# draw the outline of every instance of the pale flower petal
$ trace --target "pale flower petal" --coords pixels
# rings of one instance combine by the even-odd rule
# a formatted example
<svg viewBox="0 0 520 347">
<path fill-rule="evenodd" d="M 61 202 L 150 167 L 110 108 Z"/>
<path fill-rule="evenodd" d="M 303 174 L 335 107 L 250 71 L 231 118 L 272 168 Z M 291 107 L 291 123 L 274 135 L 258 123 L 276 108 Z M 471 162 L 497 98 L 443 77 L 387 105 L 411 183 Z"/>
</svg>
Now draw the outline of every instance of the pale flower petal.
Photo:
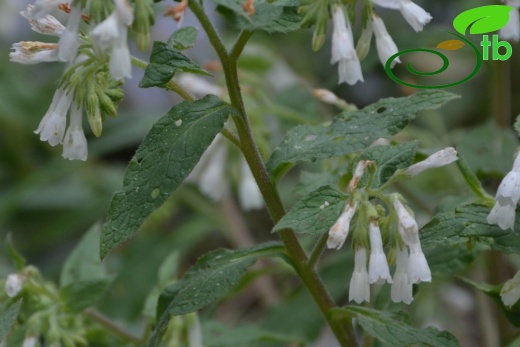
<svg viewBox="0 0 520 347">
<path fill-rule="evenodd" d="M 408 264 L 408 278 L 410 283 L 431 282 L 431 272 L 426 259 L 422 251 L 420 243 L 409 244 L 410 254 Z"/>
<path fill-rule="evenodd" d="M 84 161 L 87 159 L 88 153 L 87 141 L 82 127 L 82 109 L 78 105 L 74 104 L 71 111 L 70 118 L 70 124 L 64 137 L 63 146 L 63 151 L 62 155 L 65 159 L 74 160 L 80 160 Z"/>
<path fill-rule="evenodd" d="M 396 249 L 396 269 L 394 274 L 393 281 L 391 287 L 391 298 L 393 302 L 403 302 L 407 304 L 411 303 L 413 299 L 413 284 L 408 278 L 407 270 L 409 261 L 408 252 L 407 248 L 405 246 L 401 250 L 398 246 Z"/>
<path fill-rule="evenodd" d="M 15 51 L 9 53 L 10 61 L 23 64 L 35 64 L 43 62 L 51 62 L 58 61 L 58 51 L 57 44 L 49 43 L 26 41 L 21 41 L 23 42 L 14 43 L 11 49 Z"/>
<path fill-rule="evenodd" d="M 32 30 L 39 33 L 47 35 L 57 36 L 61 36 L 65 32 L 66 28 L 53 16 L 48 14 L 40 18 L 36 19 L 31 16 L 32 11 L 33 13 L 34 5 L 28 5 L 27 10 L 20 12 L 21 15 L 28 20 Z"/>
<path fill-rule="evenodd" d="M 40 134 L 40 141 L 48 141 L 51 146 L 55 146 L 58 144 L 62 143 L 65 131 L 66 123 L 66 116 L 72 102 L 73 95 L 73 91 L 67 91 L 60 87 L 55 93 L 51 104 L 47 112 L 40 123 L 39 127 L 35 132 L 36 134 Z"/>
<path fill-rule="evenodd" d="M 355 262 L 354 269 L 350 283 L 349 288 L 349 301 L 354 301 L 359 304 L 360 304 L 364 301 L 370 302 L 370 289 L 367 270 L 366 265 L 366 251 L 364 248 L 360 248 L 355 251 Z"/>
<path fill-rule="evenodd" d="M 410 0 L 400 0 L 400 9 L 402 14 L 405 19 L 416 32 L 419 32 L 423 30 L 424 25 L 430 22 L 432 18 L 431 15 L 422 8 Z"/>
<path fill-rule="evenodd" d="M 515 274 L 513 278 L 505 282 L 501 290 L 500 295 L 503 302 L 505 306 L 511 306 L 515 304 L 520 298 L 520 271 Z"/>
<path fill-rule="evenodd" d="M 329 231 L 328 235 L 327 246 L 328 249 L 334 248 L 338 250 L 342 247 L 344 243 L 348 236 L 349 231 L 350 223 L 355 213 L 357 206 L 357 202 L 349 202 L 345 209 L 336 222 Z"/>
<path fill-rule="evenodd" d="M 395 43 L 391 37 L 388 33 L 384 23 L 381 18 L 374 14 L 372 17 L 373 24 L 373 28 L 376 39 L 376 45 L 378 53 L 379 58 L 383 66 L 386 66 L 387 60 L 392 56 L 397 53 L 398 53 L 398 49 Z M 396 63 L 400 63 L 400 60 L 397 58 L 392 61 L 391 68 L 393 68 Z"/>
<path fill-rule="evenodd" d="M 422 161 L 412 165 L 407 169 L 406 169 L 404 173 L 411 176 L 414 176 L 424 171 L 429 169 L 436 168 L 450 164 L 458 159 L 456 150 L 452 146 L 444 149 L 433 154 L 426 159 Z"/>
<path fill-rule="evenodd" d="M 5 284 L 5 290 L 8 296 L 8 297 L 12 298 L 19 294 L 22 289 L 23 285 L 23 277 L 19 274 L 9 274 L 7 277 Z"/>
<path fill-rule="evenodd" d="M 61 61 L 73 61 L 76 57 L 79 45 L 79 26 L 82 20 L 81 13 L 81 5 L 77 5 L 73 7 L 72 6 L 65 32 L 61 36 L 58 46 L 58 56 Z"/>
<path fill-rule="evenodd" d="M 384 283 L 385 281 L 388 283 L 392 283 L 392 279 L 390 275 L 387 259 L 384 253 L 381 234 L 380 229 L 376 221 L 371 221 L 369 226 L 370 248 L 371 248 L 369 264 L 369 283 Z"/>
</svg>

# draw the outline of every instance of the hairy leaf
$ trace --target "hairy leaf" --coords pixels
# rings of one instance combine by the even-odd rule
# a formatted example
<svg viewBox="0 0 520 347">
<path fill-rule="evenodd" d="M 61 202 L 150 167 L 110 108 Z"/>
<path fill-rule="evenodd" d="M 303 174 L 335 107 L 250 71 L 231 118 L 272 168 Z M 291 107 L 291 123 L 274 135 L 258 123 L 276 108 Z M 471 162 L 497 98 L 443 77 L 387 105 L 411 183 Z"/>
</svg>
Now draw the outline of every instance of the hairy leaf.
<svg viewBox="0 0 520 347">
<path fill-rule="evenodd" d="M 106 222 L 103 226 L 101 237 L 101 248 L 100 252 L 102 258 L 133 234 L 138 229 L 151 213 L 161 206 L 180 185 L 189 174 L 197 163 L 204 152 L 222 128 L 229 115 L 236 111 L 233 107 L 212 95 L 191 103 L 184 102 L 175 106 L 153 126 L 128 166 L 124 179 L 122 191 L 117 192 L 113 198 L 109 210 Z"/>
<path fill-rule="evenodd" d="M 499 30 L 507 24 L 509 20 L 509 12 L 515 9 L 511 6 L 499 5 L 490 5 L 486 6 L 481 6 L 463 12 L 456 17 L 453 22 L 453 25 L 456 30 L 463 35 L 465 35 L 468 28 L 470 29 L 470 34 L 484 34 Z"/>
<path fill-rule="evenodd" d="M 489 225 L 486 220 L 490 210 L 488 207 L 474 204 L 460 206 L 453 212 L 439 214 L 423 227 L 420 234 L 423 247 L 425 248 L 443 245 L 448 246 L 454 246 L 458 244 L 466 244 L 471 236 L 481 243 L 504 253 L 520 253 L 520 234 L 511 230 L 503 230 L 496 225 Z M 520 230 L 520 217 L 518 213 L 515 223 L 515 230 Z"/>
<path fill-rule="evenodd" d="M 394 174 L 399 169 L 403 169 L 409 167 L 413 161 L 417 147 L 417 142 L 406 142 L 408 143 L 399 144 L 395 146 L 378 146 L 369 148 L 363 152 L 359 159 L 362 160 L 371 160 L 376 162 L 377 167 L 372 185 L 373 188 L 378 188 L 387 182 Z"/>
<path fill-rule="evenodd" d="M 279 242 L 269 242 L 252 247 L 237 250 L 219 249 L 211 252 L 199 258 L 195 265 L 190 268 L 182 280 L 165 289 L 160 297 L 157 312 L 157 325 L 154 333 L 146 346 L 151 347 L 158 346 L 161 337 L 167 327 L 171 316 L 187 314 L 202 308 L 214 302 L 230 291 L 238 282 L 247 270 L 251 266 L 259 259 L 264 257 L 281 255 L 285 249 Z"/>
<path fill-rule="evenodd" d="M 398 320 L 394 319 L 395 314 L 391 313 L 358 306 L 349 306 L 349 307 L 333 309 L 331 313 L 339 316 L 344 315 L 355 315 L 357 321 L 366 332 L 380 341 L 383 345 L 392 347 L 399 346 L 421 346 L 444 347 L 456 347 L 461 345 L 452 334 L 446 331 L 440 331 L 434 328 L 430 327 L 423 329 L 418 329 L 408 325 Z"/>
<path fill-rule="evenodd" d="M 15 322 L 19 312 L 21 306 L 22 300 L 19 300 L 13 304 L 4 312 L 0 316 L 0 341 L 3 341 L 5 339 Z"/>
<path fill-rule="evenodd" d="M 279 231 L 286 228 L 291 228 L 297 233 L 319 235 L 329 230 L 338 218 L 346 204 L 348 196 L 340 192 L 331 186 L 324 186 L 311 193 L 298 202 L 293 207 L 276 225 L 273 229 L 273 232 Z"/>
<path fill-rule="evenodd" d="M 157 86 L 161 86 L 168 82 L 174 75 L 177 71 L 188 72 L 206 75 L 211 75 L 190 60 L 190 59 L 183 55 L 180 51 L 166 43 L 158 41 L 154 41 L 150 58 L 150 64 L 147 65 L 143 78 L 139 83 L 139 87 L 144 88 Z"/>
<path fill-rule="evenodd" d="M 198 29 L 192 26 L 186 26 L 188 27 L 183 27 L 175 31 L 170 37 L 167 42 L 168 45 L 178 50 L 184 50 L 193 47 L 197 39 Z"/>
<path fill-rule="evenodd" d="M 111 283 L 111 279 L 100 279 L 96 280 L 87 280 L 71 283 L 60 289 L 60 296 L 68 310 L 72 312 L 80 312 L 86 308 L 94 305 L 102 296 L 106 291 Z"/>
<path fill-rule="evenodd" d="M 322 159 L 345 155 L 366 148 L 378 138 L 386 138 L 394 135 L 404 128 L 419 110 L 437 108 L 458 96 L 441 90 L 426 90 L 404 98 L 392 98 L 384 99 L 361 110 L 352 112 L 346 112 L 339 115 L 330 126 L 320 125 L 316 126 L 306 125 L 296 127 L 289 131 L 285 139 L 273 152 L 267 163 L 268 169 L 277 177 L 294 165 L 299 162 L 311 162 Z"/>
</svg>

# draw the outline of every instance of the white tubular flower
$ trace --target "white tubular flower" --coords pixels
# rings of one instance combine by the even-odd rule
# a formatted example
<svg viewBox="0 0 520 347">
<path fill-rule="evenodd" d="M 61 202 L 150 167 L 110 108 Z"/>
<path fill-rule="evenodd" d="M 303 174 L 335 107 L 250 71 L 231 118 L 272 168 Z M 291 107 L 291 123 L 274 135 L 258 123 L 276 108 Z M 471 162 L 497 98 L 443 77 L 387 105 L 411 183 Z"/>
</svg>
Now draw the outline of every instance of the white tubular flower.
<svg viewBox="0 0 520 347">
<path fill-rule="evenodd" d="M 65 134 L 63 144 L 63 150 L 62 155 L 65 159 L 74 160 L 79 160 L 86 161 L 88 153 L 87 142 L 82 126 L 82 110 L 80 106 L 76 104 L 74 104 L 71 111 L 70 118 L 70 124 Z"/>
<path fill-rule="evenodd" d="M 5 290 L 7 294 L 10 298 L 12 298 L 19 294 L 22 289 L 24 280 L 22 276 L 19 274 L 9 274 L 7 277 L 5 284 Z"/>
<path fill-rule="evenodd" d="M 10 57 L 10 61 L 22 64 L 37 64 L 43 62 L 51 62 L 58 61 L 58 48 L 57 44 L 49 43 L 38 42 L 28 41 L 21 41 L 13 44 L 12 48 L 15 52 L 10 52 L 9 57 Z"/>
<path fill-rule="evenodd" d="M 422 8 L 410 0 L 400 0 L 400 9 L 402 14 L 405 19 L 416 32 L 419 32 L 423 30 L 424 25 L 430 22 L 432 18 L 431 15 Z"/>
<path fill-rule="evenodd" d="M 40 141 L 48 141 L 51 146 L 55 146 L 58 144 L 62 143 L 65 131 L 66 123 L 66 116 L 72 102 L 73 96 L 73 91 L 67 92 L 64 88 L 59 88 L 55 93 L 51 104 L 47 112 L 40 123 L 40 124 L 35 133 L 40 135 Z"/>
<path fill-rule="evenodd" d="M 369 232 L 371 252 L 370 254 L 369 267 L 368 275 L 369 283 L 384 283 L 385 281 L 388 283 L 392 283 L 392 279 L 390 275 L 387 259 L 384 253 L 383 248 L 381 233 L 377 221 L 370 221 Z"/>
<path fill-rule="evenodd" d="M 348 236 L 349 231 L 350 223 L 355 213 L 357 206 L 357 202 L 349 202 L 343 212 L 339 218 L 329 231 L 328 236 L 327 244 L 327 248 L 330 249 L 334 248 L 338 250 L 342 247 L 345 241 Z"/>
<path fill-rule="evenodd" d="M 500 293 L 501 298 L 503 303 L 507 306 L 511 306 L 515 304 L 520 298 L 520 271 L 515 274 L 513 278 L 505 282 Z"/>
<path fill-rule="evenodd" d="M 35 19 L 39 19 L 47 15 L 58 8 L 59 4 L 64 0 L 35 0 L 34 4 L 29 10 L 30 15 Z"/>
<path fill-rule="evenodd" d="M 359 59 L 359 60 L 363 60 L 368 54 L 370 49 L 373 33 L 372 23 L 371 20 L 367 20 L 366 26 L 363 29 L 357 44 L 356 47 L 356 52 Z"/>
<path fill-rule="evenodd" d="M 520 2 L 518 0 L 516 3 L 512 1 L 506 1 L 506 5 L 516 8 L 509 13 L 509 20 L 506 26 L 499 30 L 499 36 L 506 40 L 510 40 L 516 42 L 520 42 L 520 18 L 518 10 L 520 6 Z"/>
<path fill-rule="evenodd" d="M 496 201 L 494 206 L 487 218 L 487 222 L 490 224 L 497 224 L 501 229 L 505 230 L 511 228 L 512 230 L 515 222 L 515 214 L 516 206 L 520 198 L 520 170 L 513 167 L 513 170 L 506 175 L 498 188 L 495 200 Z M 519 156 L 517 156 L 517 162 Z"/>
<path fill-rule="evenodd" d="M 384 8 L 393 9 L 400 9 L 400 1 L 402 0 L 371 0 L 371 2 L 375 4 Z"/>
<path fill-rule="evenodd" d="M 398 49 L 395 43 L 391 37 L 388 33 L 384 23 L 381 18 L 374 14 L 372 17 L 373 23 L 373 28 L 376 39 L 376 45 L 378 53 L 379 58 L 383 66 L 385 66 L 388 59 L 395 54 L 398 53 Z M 392 69 L 396 63 L 400 63 L 400 60 L 398 58 L 393 60 L 391 67 Z"/>
<path fill-rule="evenodd" d="M 358 248 L 355 253 L 355 262 L 354 269 L 350 283 L 349 290 L 349 301 L 354 301 L 359 304 L 360 304 L 364 301 L 370 302 L 370 289 L 367 270 L 366 265 L 366 250 L 363 248 Z"/>
<path fill-rule="evenodd" d="M 407 271 L 409 260 L 407 247 L 403 247 L 401 250 L 398 246 L 396 249 L 396 269 L 394 274 L 393 281 L 391 287 L 391 297 L 392 301 L 397 303 L 402 302 L 409 304 L 413 301 L 413 284 L 408 279 Z"/>
<path fill-rule="evenodd" d="M 196 96 L 201 97 L 205 96 L 209 94 L 215 95 L 220 97 L 224 94 L 221 87 L 193 74 L 189 74 L 181 74 L 178 79 L 178 83 L 182 85 L 187 91 Z"/>
<path fill-rule="evenodd" d="M 349 85 L 353 85 L 359 81 L 364 81 L 363 78 L 359 59 L 354 48 L 354 43 L 351 26 L 349 20 L 345 17 L 341 6 L 336 6 L 333 16 L 334 29 L 332 39 L 332 54 L 331 63 L 333 64 L 339 62 L 339 83 L 347 82 Z"/>
<path fill-rule="evenodd" d="M 98 52 L 103 53 L 109 48 L 112 48 L 109 66 L 112 77 L 117 80 L 131 77 L 131 60 L 127 42 L 127 28 L 133 21 L 133 10 L 129 5 L 126 0 L 114 0 L 116 7 L 112 14 L 91 30 L 91 36 L 94 46 Z"/>
<path fill-rule="evenodd" d="M 62 34 L 58 46 L 58 56 L 60 60 L 66 62 L 70 61 L 72 62 L 76 57 L 79 45 L 79 26 L 82 20 L 81 13 L 81 5 L 79 4 L 71 8 L 66 29 Z"/>
<path fill-rule="evenodd" d="M 395 210 L 398 217 L 398 229 L 401 236 L 404 242 L 408 245 L 419 242 L 418 233 L 418 226 L 415 220 L 397 197 L 393 201 L 393 205 Z"/>
<path fill-rule="evenodd" d="M 261 209 L 264 205 L 263 197 L 251 171 L 244 157 L 241 162 L 241 176 L 238 190 L 240 203 L 243 209 L 247 211 L 254 209 Z"/>
<path fill-rule="evenodd" d="M 407 270 L 410 283 L 431 282 L 431 272 L 423 252 L 421 248 L 420 242 L 409 244 L 410 253 Z"/>
<path fill-rule="evenodd" d="M 458 160 L 457 153 L 453 147 L 449 147 L 444 149 L 433 154 L 426 159 L 418 163 L 411 165 L 404 173 L 411 176 L 414 176 L 426 170 L 443 166 L 447 165 L 453 162 Z"/>
<path fill-rule="evenodd" d="M 27 10 L 20 12 L 21 15 L 28 20 L 32 30 L 45 35 L 60 36 L 66 31 L 65 27 L 53 16 L 48 14 L 40 18 L 36 19 L 31 16 L 32 11 L 33 13 L 34 5 L 28 5 Z"/>
<path fill-rule="evenodd" d="M 31 336 L 26 336 L 23 342 L 23 343 L 22 347 L 35 347 L 37 342 L 35 337 Z"/>
</svg>

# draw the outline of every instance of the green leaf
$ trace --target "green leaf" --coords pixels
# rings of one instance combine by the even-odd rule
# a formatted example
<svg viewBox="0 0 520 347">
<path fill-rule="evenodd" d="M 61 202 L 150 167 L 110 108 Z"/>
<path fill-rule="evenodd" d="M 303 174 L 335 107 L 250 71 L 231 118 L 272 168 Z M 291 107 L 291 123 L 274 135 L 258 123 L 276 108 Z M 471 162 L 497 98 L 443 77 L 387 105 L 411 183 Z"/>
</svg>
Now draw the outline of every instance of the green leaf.
<svg viewBox="0 0 520 347">
<path fill-rule="evenodd" d="M 340 192 L 331 186 L 324 186 L 311 193 L 294 205 L 291 209 L 276 225 L 273 229 L 273 232 L 279 231 L 286 228 L 291 228 L 297 233 L 319 235 L 329 230 L 334 224 L 339 217 L 346 204 L 348 196 Z"/>
<path fill-rule="evenodd" d="M 477 257 L 480 252 L 479 248 L 468 249 L 465 243 L 453 246 L 441 245 L 434 247 L 423 248 L 423 250 L 429 266 L 432 272 L 440 276 L 447 277 L 453 276 L 459 272 L 467 268 Z"/>
<path fill-rule="evenodd" d="M 211 75 L 190 60 L 178 50 L 166 43 L 158 41 L 154 41 L 150 58 L 150 64 L 147 65 L 143 78 L 139 83 L 139 87 L 144 88 L 157 86 L 161 86 L 168 82 L 174 75 L 178 71 L 194 73 L 205 75 Z"/>
<path fill-rule="evenodd" d="M 486 6 L 481 6 L 463 12 L 456 17 L 453 22 L 453 25 L 456 30 L 463 35 L 465 35 L 468 28 L 470 28 L 470 34 L 484 34 L 499 30 L 507 24 L 509 20 L 509 12 L 515 9 L 511 6 L 499 5 L 490 5 Z"/>
<path fill-rule="evenodd" d="M 151 347 L 158 346 L 161 337 L 167 327 L 171 316 L 182 315 L 196 311 L 214 302 L 226 294 L 236 285 L 247 270 L 251 266 L 260 258 L 283 255 L 284 246 L 278 242 L 269 242 L 253 247 L 235 250 L 219 249 L 211 252 L 199 258 L 195 265 L 190 268 L 182 280 L 164 290 L 159 300 L 157 312 L 157 322 L 156 330 L 146 346 Z"/>
<path fill-rule="evenodd" d="M 60 289 L 60 296 L 65 306 L 68 311 L 77 313 L 87 308 L 92 306 L 103 296 L 110 285 L 112 279 L 99 279 L 97 280 L 88 280 L 71 283 Z"/>
<path fill-rule="evenodd" d="M 25 260 L 24 258 L 18 251 L 15 247 L 12 239 L 12 235 L 9 233 L 6 238 L 6 244 L 5 246 L 7 250 L 7 255 L 8 253 L 9 257 L 14 264 L 17 271 L 20 272 L 24 269 L 25 265 Z"/>
<path fill-rule="evenodd" d="M 99 240 L 101 227 L 99 223 L 97 223 L 88 230 L 66 260 L 61 272 L 60 279 L 61 288 L 79 281 L 98 280 L 105 279 L 108 275 L 104 266 L 99 259 Z"/>
<path fill-rule="evenodd" d="M 456 347 L 461 345 L 452 334 L 446 331 L 440 331 L 434 328 L 430 327 L 423 329 L 418 329 L 408 325 L 398 320 L 394 319 L 395 315 L 388 312 L 357 306 L 350 306 L 343 308 L 336 308 L 331 310 L 331 314 L 340 316 L 345 315 L 350 316 L 355 315 L 359 324 L 367 333 L 380 341 L 383 345 L 392 347 L 399 346 L 421 346 L 444 347 Z"/>
<path fill-rule="evenodd" d="M 4 312 L 0 316 L 0 341 L 4 341 L 15 322 L 19 312 L 21 306 L 22 300 L 19 300 L 13 304 Z"/>
<path fill-rule="evenodd" d="M 454 212 L 444 213 L 437 215 L 428 223 L 422 229 L 420 235 L 422 244 L 424 248 L 439 246 L 454 246 L 460 244 L 466 244 L 470 237 L 483 244 L 507 254 L 512 253 L 520 253 L 520 233 L 509 230 L 503 230 L 496 225 L 489 225 L 486 220 L 490 210 L 488 207 L 474 204 L 460 206 Z M 515 222 L 514 230 L 520 230 L 520 216 L 518 212 Z"/>
<path fill-rule="evenodd" d="M 367 147 L 378 138 L 387 138 L 394 135 L 404 128 L 419 110 L 438 108 L 443 104 L 459 96 L 441 90 L 426 90 L 404 98 L 392 98 L 384 99 L 361 110 L 352 112 L 346 112 L 339 115 L 330 126 L 318 126 L 304 125 L 291 129 L 284 140 L 273 152 L 267 163 L 267 167 L 274 176 L 278 178 L 292 166 L 299 162 L 312 162 L 317 160 L 341 156 L 358 151 Z"/>
<path fill-rule="evenodd" d="M 490 122 L 474 128 L 467 133 L 461 140 L 456 150 L 460 152 L 472 170 L 478 174 L 492 175 L 505 174 L 511 170 L 515 152 L 519 142 L 517 137 L 511 129 L 502 129 L 497 126 L 495 122 Z"/>
<path fill-rule="evenodd" d="M 520 135 L 520 115 L 518 116 L 517 116 L 514 124 L 514 128 L 516 132 L 518 135 L 519 137 Z"/>
<path fill-rule="evenodd" d="M 275 332 L 266 330 L 254 325 L 247 325 L 243 324 L 235 327 L 228 327 L 223 324 L 216 322 L 210 322 L 203 324 L 203 334 L 205 338 L 205 347 L 234 347 L 255 346 L 255 343 L 262 341 L 271 342 L 302 342 L 300 338 L 279 332 Z"/>
<path fill-rule="evenodd" d="M 175 106 L 153 126 L 129 164 L 123 183 L 123 189 L 115 194 L 110 205 L 106 222 L 103 227 L 101 235 L 101 258 L 105 257 L 108 253 L 128 238 L 139 228 L 149 215 L 163 204 L 181 184 L 197 163 L 204 152 L 222 128 L 229 115 L 237 111 L 233 107 L 214 96 L 209 95 L 204 98 L 191 103 L 185 101 Z"/>
<path fill-rule="evenodd" d="M 302 171 L 300 177 L 298 184 L 294 192 L 298 195 L 302 196 L 306 195 L 323 186 L 328 185 L 335 185 L 339 181 L 340 177 L 331 173 L 327 172 L 312 172 Z"/>
<path fill-rule="evenodd" d="M 392 146 L 377 146 L 369 148 L 361 154 L 359 160 L 371 160 L 376 162 L 377 167 L 372 185 L 373 188 L 378 188 L 387 182 L 394 174 L 399 169 L 403 169 L 409 167 L 413 162 L 417 146 L 417 142 L 408 142 Z"/>
<path fill-rule="evenodd" d="M 212 0 L 219 5 L 218 10 L 230 19 L 238 29 L 254 31 L 255 30 L 262 30 L 271 33 L 288 33 L 300 29 L 300 25 L 302 18 L 298 13 L 298 2 L 294 1 L 274 1 L 258 0 L 254 2 L 255 13 L 250 17 L 243 8 L 244 0 Z"/>
<path fill-rule="evenodd" d="M 184 50 L 193 47 L 197 39 L 198 29 L 192 26 L 186 26 L 188 27 L 183 27 L 175 31 L 170 37 L 167 42 L 168 45 L 178 50 Z"/>
</svg>

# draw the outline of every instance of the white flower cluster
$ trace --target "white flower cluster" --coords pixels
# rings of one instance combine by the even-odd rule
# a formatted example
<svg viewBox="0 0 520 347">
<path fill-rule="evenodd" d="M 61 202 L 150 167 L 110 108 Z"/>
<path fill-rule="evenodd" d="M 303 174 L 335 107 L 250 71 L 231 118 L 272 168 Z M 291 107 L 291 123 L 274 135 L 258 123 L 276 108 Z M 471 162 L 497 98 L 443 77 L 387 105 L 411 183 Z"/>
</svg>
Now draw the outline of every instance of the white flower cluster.
<svg viewBox="0 0 520 347">
<path fill-rule="evenodd" d="M 520 0 L 502 0 L 506 5 L 515 8 L 508 14 L 510 15 L 509 20 L 506 26 L 502 28 L 499 32 L 500 37 L 506 40 L 510 40 L 516 42 L 520 42 L 520 16 L 519 12 L 520 4 Z"/>
<path fill-rule="evenodd" d="M 421 247 L 417 223 L 410 211 L 405 207 L 397 195 L 393 195 L 391 208 L 397 220 L 397 233 L 391 236 L 395 242 L 390 242 L 395 246 L 396 266 L 393 278 L 391 277 L 388 262 L 384 252 L 384 245 L 378 220 L 377 213 L 368 211 L 368 238 L 370 242 L 369 246 L 359 242 L 353 245 L 355 250 L 354 268 L 349 287 L 349 300 L 359 303 L 370 300 L 370 284 L 376 284 L 391 283 L 391 297 L 394 302 L 403 302 L 409 305 L 413 299 L 412 291 L 414 283 L 431 282 L 431 274 L 428 264 Z M 336 222 L 328 232 L 327 248 L 340 249 L 348 236 L 351 222 L 356 214 L 359 205 L 364 204 L 363 211 L 367 211 L 366 205 L 370 204 L 367 200 L 360 202 L 362 198 L 356 197 L 355 191 L 366 167 L 372 163 L 368 161 L 360 161 L 357 166 L 347 189 L 353 196 Z M 404 174 L 413 176 L 427 169 L 443 166 L 457 160 L 457 152 L 452 148 L 447 148 L 432 155 L 425 160 L 409 167 Z M 370 251 L 367 270 L 367 251 L 368 247 Z M 359 217 L 358 223 L 366 219 Z M 358 236 L 357 240 L 366 238 Z M 357 230 L 362 230 L 358 224 Z"/>
<path fill-rule="evenodd" d="M 511 228 L 512 230 L 515 223 L 515 215 L 516 207 L 520 198 L 520 154 L 517 154 L 511 171 L 503 179 L 497 191 L 494 206 L 487 218 L 487 222 L 490 224 L 497 224 L 501 229 L 505 230 Z"/>
<path fill-rule="evenodd" d="M 331 64 L 339 63 L 338 71 L 339 73 L 339 83 L 345 82 L 352 86 L 359 81 L 364 82 L 360 64 L 360 60 L 364 59 L 369 52 L 372 36 L 374 35 L 376 39 L 376 45 L 379 58 L 384 67 L 388 59 L 398 52 L 397 46 L 388 32 L 382 19 L 374 12 L 365 24 L 355 49 L 351 25 L 347 15 L 345 18 L 343 7 L 340 5 L 336 5 L 333 11 L 333 22 L 332 53 Z M 400 10 L 404 18 L 416 32 L 422 31 L 423 27 L 432 20 L 430 14 L 410 0 L 370 0 L 376 5 L 386 8 Z M 392 69 L 399 60 L 399 59 L 395 59 L 392 64 Z"/>
<path fill-rule="evenodd" d="M 67 62 L 69 66 L 83 62 L 88 58 L 85 54 L 78 54 L 81 41 L 88 38 L 80 36 L 79 29 L 84 16 L 82 12 L 81 1 L 74 1 L 72 7 L 55 0 L 36 0 L 34 5 L 29 5 L 26 11 L 22 11 L 21 15 L 27 19 L 33 30 L 41 34 L 59 37 L 59 43 L 33 42 L 24 41 L 13 44 L 10 56 L 11 61 L 23 64 L 33 64 L 57 61 Z M 86 139 L 82 126 L 82 105 L 78 104 L 74 97 L 74 88 L 58 87 L 51 104 L 35 133 L 40 134 L 40 140 L 49 142 L 50 146 L 63 145 L 63 157 L 72 160 L 86 160 L 88 152 Z M 105 21 L 93 27 L 90 33 L 90 37 L 97 53 L 101 56 L 111 48 L 110 69 L 112 77 L 116 80 L 120 80 L 126 77 L 131 77 L 131 67 L 130 56 L 127 44 L 127 27 L 133 22 L 133 10 L 125 0 L 114 0 L 115 10 Z M 54 17 L 50 13 L 59 9 L 69 12 L 67 27 L 64 26 Z M 70 108 L 70 115 L 69 127 L 66 132 L 67 116 Z"/>
</svg>

